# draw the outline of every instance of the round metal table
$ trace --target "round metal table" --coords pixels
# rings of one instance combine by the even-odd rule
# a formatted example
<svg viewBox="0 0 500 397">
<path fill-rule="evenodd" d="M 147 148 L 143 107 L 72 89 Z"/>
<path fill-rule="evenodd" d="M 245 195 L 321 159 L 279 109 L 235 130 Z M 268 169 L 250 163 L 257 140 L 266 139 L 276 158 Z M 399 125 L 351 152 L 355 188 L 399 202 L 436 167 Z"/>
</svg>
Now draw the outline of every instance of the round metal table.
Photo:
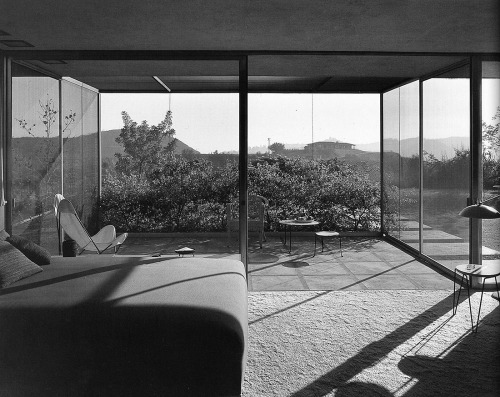
<svg viewBox="0 0 500 397">
<path fill-rule="evenodd" d="M 305 226 L 315 226 L 319 225 L 319 222 L 314 220 L 303 220 L 290 219 L 288 220 L 283 220 L 279 221 L 280 224 L 284 226 L 285 237 L 284 238 L 284 245 L 286 245 L 287 239 L 287 229 L 288 227 L 289 235 L 289 253 L 291 253 L 292 245 L 292 232 L 291 234 L 292 227 Z"/>
</svg>

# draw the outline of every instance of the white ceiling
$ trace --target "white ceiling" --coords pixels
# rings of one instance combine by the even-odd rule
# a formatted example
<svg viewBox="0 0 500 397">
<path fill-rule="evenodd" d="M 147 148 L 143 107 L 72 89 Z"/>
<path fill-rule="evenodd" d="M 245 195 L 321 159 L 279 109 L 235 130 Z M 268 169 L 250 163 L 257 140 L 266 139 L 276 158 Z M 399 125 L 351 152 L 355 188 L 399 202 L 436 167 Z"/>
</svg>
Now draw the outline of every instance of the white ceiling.
<svg viewBox="0 0 500 397">
<path fill-rule="evenodd" d="M 249 86 L 251 91 L 304 91 L 335 92 L 352 91 L 377 92 L 409 79 L 421 76 L 462 60 L 469 54 L 500 54 L 500 0 L 342 0 L 330 1 L 308 0 L 189 0 L 177 1 L 155 0 L 140 1 L 134 0 L 0 0 L 0 30 L 9 34 L 0 36 L 0 40 L 24 40 L 34 46 L 29 48 L 12 48 L 0 42 L 0 49 L 9 53 L 29 50 L 54 55 L 67 64 L 49 65 L 37 60 L 32 63 L 56 74 L 70 76 L 102 90 L 134 91 L 141 90 L 152 91 L 164 89 L 150 77 L 158 74 L 173 91 L 224 91 L 237 89 L 238 64 L 234 61 L 105 61 L 107 51 L 148 51 L 149 59 L 157 51 L 214 51 L 225 54 L 249 53 Z M 91 60 L 87 51 L 104 51 Z M 328 56 L 313 55 L 318 51 Z"/>
</svg>

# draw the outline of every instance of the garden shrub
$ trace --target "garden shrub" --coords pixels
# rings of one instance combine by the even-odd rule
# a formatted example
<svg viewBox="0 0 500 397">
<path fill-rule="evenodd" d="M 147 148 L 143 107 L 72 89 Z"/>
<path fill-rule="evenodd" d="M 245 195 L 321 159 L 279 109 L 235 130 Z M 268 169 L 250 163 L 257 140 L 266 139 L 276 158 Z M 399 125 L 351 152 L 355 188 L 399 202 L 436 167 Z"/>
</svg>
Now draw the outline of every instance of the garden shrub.
<svg viewBox="0 0 500 397">
<path fill-rule="evenodd" d="M 165 232 L 226 231 L 225 211 L 227 203 L 238 197 L 238 163 L 229 161 L 225 165 L 216 167 L 206 159 L 187 159 L 181 156 L 167 155 L 141 176 L 134 174 L 126 175 L 118 173 L 105 175 L 101 205 L 104 222 L 113 224 L 122 231 L 148 232 Z M 275 157 L 258 159 L 249 168 L 249 193 L 265 196 L 270 201 L 266 216 L 267 230 L 278 230 L 280 220 L 305 215 L 320 221 L 322 229 L 350 230 L 359 231 L 378 230 L 380 226 L 380 190 L 378 182 L 371 181 L 362 170 L 337 160 L 310 160 L 297 158 Z"/>
</svg>

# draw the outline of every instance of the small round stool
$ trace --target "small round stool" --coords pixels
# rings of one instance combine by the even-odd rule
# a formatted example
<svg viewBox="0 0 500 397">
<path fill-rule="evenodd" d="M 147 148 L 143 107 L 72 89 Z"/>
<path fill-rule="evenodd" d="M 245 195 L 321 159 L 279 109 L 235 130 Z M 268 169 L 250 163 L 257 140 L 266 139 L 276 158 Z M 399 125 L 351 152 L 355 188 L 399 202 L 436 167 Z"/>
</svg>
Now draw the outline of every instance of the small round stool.
<svg viewBox="0 0 500 397">
<path fill-rule="evenodd" d="M 324 238 L 339 238 L 341 256 L 343 256 L 342 251 L 342 242 L 340 233 L 332 231 L 320 231 L 315 233 L 315 246 L 314 253 L 313 257 L 314 257 L 316 253 L 316 249 L 317 239 L 319 237 L 321 241 L 322 248 L 321 252 L 323 252 L 324 248 Z"/>
</svg>

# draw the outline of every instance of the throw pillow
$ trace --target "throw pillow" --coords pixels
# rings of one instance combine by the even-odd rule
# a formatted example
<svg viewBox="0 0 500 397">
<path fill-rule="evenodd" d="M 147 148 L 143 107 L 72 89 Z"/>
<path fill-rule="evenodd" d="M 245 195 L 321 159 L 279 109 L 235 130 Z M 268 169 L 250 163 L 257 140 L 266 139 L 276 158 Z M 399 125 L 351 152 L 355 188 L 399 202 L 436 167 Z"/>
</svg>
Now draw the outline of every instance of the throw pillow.
<svg viewBox="0 0 500 397">
<path fill-rule="evenodd" d="M 4 230 L 0 230 L 0 241 L 4 241 L 9 237 L 11 236 Z"/>
<path fill-rule="evenodd" d="M 12 235 L 5 240 L 10 243 L 20 251 L 28 258 L 32 261 L 36 263 L 37 265 L 42 266 L 50 264 L 51 258 L 50 252 L 31 241 L 23 237 L 16 235 Z"/>
<path fill-rule="evenodd" d="M 0 241 L 0 288 L 3 288 L 15 282 L 42 271 L 43 269 L 27 258 L 22 252 L 6 241 Z"/>
</svg>

